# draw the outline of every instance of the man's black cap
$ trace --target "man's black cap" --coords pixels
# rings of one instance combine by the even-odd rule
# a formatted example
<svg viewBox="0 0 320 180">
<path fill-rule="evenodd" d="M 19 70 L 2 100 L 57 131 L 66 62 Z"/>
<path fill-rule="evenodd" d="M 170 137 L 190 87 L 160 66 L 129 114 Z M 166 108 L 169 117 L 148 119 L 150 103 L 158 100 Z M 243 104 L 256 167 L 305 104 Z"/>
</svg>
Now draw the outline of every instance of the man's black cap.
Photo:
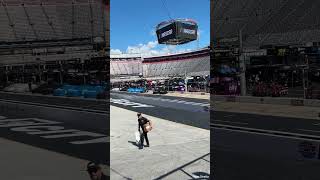
<svg viewBox="0 0 320 180">
<path fill-rule="evenodd" d="M 94 162 L 89 162 L 87 165 L 87 170 L 89 173 L 96 172 L 97 172 L 97 170 L 101 167 L 99 165 Z"/>
</svg>

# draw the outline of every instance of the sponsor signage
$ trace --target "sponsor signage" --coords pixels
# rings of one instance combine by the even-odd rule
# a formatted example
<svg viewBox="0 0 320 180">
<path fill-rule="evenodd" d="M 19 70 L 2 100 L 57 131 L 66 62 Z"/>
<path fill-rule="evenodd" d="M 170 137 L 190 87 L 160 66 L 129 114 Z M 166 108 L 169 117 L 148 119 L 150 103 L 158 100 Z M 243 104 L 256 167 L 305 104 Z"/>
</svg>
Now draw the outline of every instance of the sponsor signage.
<svg viewBox="0 0 320 180">
<path fill-rule="evenodd" d="M 165 37 L 172 34 L 173 32 L 173 30 L 171 29 L 167 31 L 166 31 L 161 34 L 161 38 Z"/>
<path fill-rule="evenodd" d="M 183 29 L 182 32 L 188 34 L 193 34 L 191 35 L 196 34 L 196 31 L 191 29 L 190 29 Z"/>
</svg>

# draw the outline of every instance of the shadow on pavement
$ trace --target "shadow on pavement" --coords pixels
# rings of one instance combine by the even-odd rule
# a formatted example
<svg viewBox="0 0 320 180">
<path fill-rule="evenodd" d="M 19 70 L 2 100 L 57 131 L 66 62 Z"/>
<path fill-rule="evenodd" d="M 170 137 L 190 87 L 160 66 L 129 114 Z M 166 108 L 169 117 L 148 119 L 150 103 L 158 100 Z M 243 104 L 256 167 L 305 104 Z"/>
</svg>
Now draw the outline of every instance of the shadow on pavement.
<svg viewBox="0 0 320 180">
<path fill-rule="evenodd" d="M 184 168 L 196 162 L 196 161 L 203 160 L 208 161 L 206 162 L 211 163 L 203 157 L 205 157 L 211 154 L 209 153 L 207 154 L 206 154 L 185 164 L 169 172 L 154 179 L 155 180 L 160 180 L 165 178 L 170 175 L 179 171 L 183 172 L 185 174 L 191 178 L 191 179 L 195 179 L 208 180 L 210 178 L 210 174 L 209 174 L 205 172 L 193 172 L 192 175 L 184 170 L 183 168 Z M 194 177 L 196 176 L 197 178 Z"/>
<path fill-rule="evenodd" d="M 131 178 L 127 177 L 123 175 L 117 171 L 111 168 L 109 169 L 114 172 L 123 178 L 123 179 L 128 180 L 134 180 Z"/>
<path fill-rule="evenodd" d="M 137 147 L 139 147 L 139 145 L 135 144 L 137 143 L 133 141 L 129 141 L 127 142 Z"/>
</svg>

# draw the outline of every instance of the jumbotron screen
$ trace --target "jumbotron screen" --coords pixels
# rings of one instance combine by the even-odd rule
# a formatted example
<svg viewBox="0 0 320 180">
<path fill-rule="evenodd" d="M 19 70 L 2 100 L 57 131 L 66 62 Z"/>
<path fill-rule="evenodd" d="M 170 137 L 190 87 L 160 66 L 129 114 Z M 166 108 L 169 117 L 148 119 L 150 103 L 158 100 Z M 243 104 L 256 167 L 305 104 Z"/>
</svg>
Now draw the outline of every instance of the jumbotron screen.
<svg viewBox="0 0 320 180">
<path fill-rule="evenodd" d="M 195 23 L 191 23 L 179 21 L 176 21 L 160 28 L 156 31 L 158 39 L 158 43 L 161 44 L 174 44 L 172 45 L 180 44 L 184 44 L 197 39 L 197 31 L 198 27 Z"/>
<path fill-rule="evenodd" d="M 161 44 L 166 44 L 167 41 L 168 43 L 171 39 L 175 39 L 176 37 L 176 28 L 175 23 L 171 23 L 173 24 L 169 24 L 166 26 L 161 28 L 156 31 L 158 39 L 158 43 Z"/>
</svg>

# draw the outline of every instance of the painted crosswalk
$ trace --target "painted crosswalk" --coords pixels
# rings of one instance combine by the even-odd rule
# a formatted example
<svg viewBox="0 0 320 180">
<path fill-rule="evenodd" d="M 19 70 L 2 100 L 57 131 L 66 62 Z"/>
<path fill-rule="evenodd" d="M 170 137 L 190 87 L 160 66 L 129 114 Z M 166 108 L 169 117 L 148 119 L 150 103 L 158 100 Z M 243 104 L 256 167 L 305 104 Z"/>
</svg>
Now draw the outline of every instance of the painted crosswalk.
<svg viewBox="0 0 320 180">
<path fill-rule="evenodd" d="M 159 101 L 168 102 L 183 104 L 198 106 L 208 106 L 211 104 L 207 103 L 192 102 L 190 101 L 178 100 L 174 99 L 176 100 L 163 98 L 158 98 L 148 97 L 148 99 L 159 100 Z"/>
<path fill-rule="evenodd" d="M 132 96 L 130 97 L 135 96 L 140 99 L 145 99 L 158 101 L 167 102 L 176 103 L 189 105 L 198 106 L 208 106 L 211 104 L 207 103 L 202 103 L 189 101 L 174 99 L 161 98 L 157 97 L 149 97 L 143 96 L 129 95 Z"/>
</svg>

